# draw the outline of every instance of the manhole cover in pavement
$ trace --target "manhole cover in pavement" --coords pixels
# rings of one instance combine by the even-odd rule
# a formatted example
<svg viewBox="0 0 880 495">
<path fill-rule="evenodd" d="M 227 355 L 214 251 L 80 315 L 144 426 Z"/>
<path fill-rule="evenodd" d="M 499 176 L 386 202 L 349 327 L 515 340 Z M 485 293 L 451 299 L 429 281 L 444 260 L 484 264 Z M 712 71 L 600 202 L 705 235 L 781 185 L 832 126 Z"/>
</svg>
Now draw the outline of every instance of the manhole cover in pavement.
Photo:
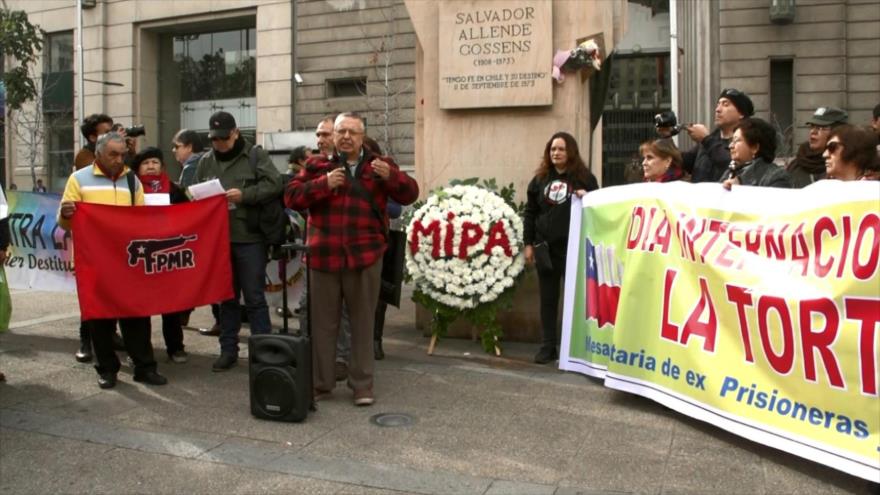
<svg viewBox="0 0 880 495">
<path fill-rule="evenodd" d="M 402 427 L 409 426 L 415 423 L 415 418 L 409 414 L 401 413 L 380 413 L 370 417 L 370 422 L 381 427 Z"/>
</svg>

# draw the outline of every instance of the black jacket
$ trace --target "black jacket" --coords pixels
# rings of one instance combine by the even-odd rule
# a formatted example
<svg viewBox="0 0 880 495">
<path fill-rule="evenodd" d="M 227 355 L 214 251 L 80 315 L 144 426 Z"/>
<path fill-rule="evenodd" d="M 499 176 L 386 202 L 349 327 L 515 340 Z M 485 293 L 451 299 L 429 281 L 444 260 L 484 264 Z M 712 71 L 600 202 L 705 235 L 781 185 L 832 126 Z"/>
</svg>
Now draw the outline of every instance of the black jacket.
<svg viewBox="0 0 880 495">
<path fill-rule="evenodd" d="M 742 185 L 767 187 L 792 188 L 790 177 L 786 170 L 774 164 L 766 161 L 759 157 L 737 169 L 737 175 Z M 731 171 L 728 169 L 721 178 L 721 182 L 731 177 Z"/>
<path fill-rule="evenodd" d="M 173 182 L 170 183 L 170 204 L 177 204 L 186 202 L 190 201 L 184 189 Z"/>
<path fill-rule="evenodd" d="M 5 250 L 9 246 L 10 242 L 9 217 L 7 217 L 0 220 L 0 250 Z"/>
<path fill-rule="evenodd" d="M 586 181 L 572 180 L 565 174 L 559 174 L 552 166 L 548 175 L 542 178 L 534 177 L 529 184 L 527 190 L 527 201 L 524 214 L 524 239 L 525 245 L 534 245 L 541 242 L 545 242 L 549 244 L 551 254 L 555 256 L 564 256 L 567 249 L 571 204 L 570 199 L 575 190 L 582 189 L 589 191 L 598 190 L 598 183 L 595 177 L 590 172 Z"/>
<path fill-rule="evenodd" d="M 721 128 L 717 128 L 690 150 L 682 153 L 685 170 L 692 175 L 692 183 L 707 182 L 718 182 L 729 166 L 731 160 L 729 150 L 730 139 L 721 138 Z"/>
<path fill-rule="evenodd" d="M 797 155 L 787 166 L 786 169 L 790 176 L 793 188 L 802 188 L 826 177 L 825 159 L 822 157 L 823 149 L 818 152 L 813 152 L 809 147 L 809 143 L 805 142 L 799 147 Z"/>
</svg>

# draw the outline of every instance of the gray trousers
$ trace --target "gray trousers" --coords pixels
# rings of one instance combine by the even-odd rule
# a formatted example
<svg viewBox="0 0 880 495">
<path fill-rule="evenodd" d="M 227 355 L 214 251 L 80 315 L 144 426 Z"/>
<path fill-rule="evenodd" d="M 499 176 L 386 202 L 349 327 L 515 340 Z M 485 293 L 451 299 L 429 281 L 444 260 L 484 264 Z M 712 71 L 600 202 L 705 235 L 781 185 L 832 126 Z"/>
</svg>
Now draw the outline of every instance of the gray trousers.
<svg viewBox="0 0 880 495">
<path fill-rule="evenodd" d="M 349 385 L 355 390 L 372 389 L 373 383 L 374 359 L 372 346 L 374 318 L 379 292 L 382 262 L 380 260 L 370 266 L 359 270 L 346 270 L 339 272 L 324 272 L 310 269 L 312 295 L 311 299 L 313 358 L 313 377 L 315 389 L 319 392 L 330 392 L 335 386 L 334 364 L 343 303 L 347 306 L 350 315 L 351 345 L 349 364 Z"/>
</svg>

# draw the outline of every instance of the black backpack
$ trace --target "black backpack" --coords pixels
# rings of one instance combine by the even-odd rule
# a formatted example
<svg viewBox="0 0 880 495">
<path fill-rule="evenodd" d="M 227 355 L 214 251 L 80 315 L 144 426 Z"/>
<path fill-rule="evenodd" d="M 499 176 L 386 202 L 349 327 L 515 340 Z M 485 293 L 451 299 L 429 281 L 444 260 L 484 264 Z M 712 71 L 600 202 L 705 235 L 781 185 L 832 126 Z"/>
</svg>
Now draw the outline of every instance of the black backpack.
<svg viewBox="0 0 880 495">
<path fill-rule="evenodd" d="M 283 206 L 283 189 L 281 193 L 268 199 L 264 202 L 249 208 L 247 219 L 250 230 L 262 233 L 266 243 L 271 249 L 275 259 L 282 250 L 276 249 L 282 244 L 296 240 L 297 232 Z M 257 166 L 259 145 L 254 145 L 249 152 L 249 161 L 254 173 L 255 183 L 259 179 Z"/>
</svg>

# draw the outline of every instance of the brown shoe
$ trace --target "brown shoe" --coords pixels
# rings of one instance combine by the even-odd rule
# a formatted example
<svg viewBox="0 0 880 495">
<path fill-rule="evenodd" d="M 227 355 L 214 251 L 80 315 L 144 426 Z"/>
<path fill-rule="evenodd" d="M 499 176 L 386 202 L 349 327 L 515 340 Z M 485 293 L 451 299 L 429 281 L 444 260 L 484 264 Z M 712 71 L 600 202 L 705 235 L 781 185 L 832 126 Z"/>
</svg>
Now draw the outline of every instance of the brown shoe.
<svg viewBox="0 0 880 495">
<path fill-rule="evenodd" d="M 329 399 L 332 397 L 332 393 L 328 392 L 320 391 L 314 388 L 313 393 L 313 398 L 314 402 L 317 402 Z"/>
<path fill-rule="evenodd" d="M 361 390 L 354 390 L 354 405 L 359 406 L 370 406 L 375 402 L 373 394 L 371 389 L 365 389 Z"/>
<path fill-rule="evenodd" d="M 335 378 L 337 382 L 342 381 L 347 379 L 349 374 L 348 365 L 344 362 L 338 362 L 338 360 L 335 364 Z"/>
<path fill-rule="evenodd" d="M 0 382 L 5 382 L 6 378 L 4 374 L 5 373 L 0 372 Z"/>
</svg>

